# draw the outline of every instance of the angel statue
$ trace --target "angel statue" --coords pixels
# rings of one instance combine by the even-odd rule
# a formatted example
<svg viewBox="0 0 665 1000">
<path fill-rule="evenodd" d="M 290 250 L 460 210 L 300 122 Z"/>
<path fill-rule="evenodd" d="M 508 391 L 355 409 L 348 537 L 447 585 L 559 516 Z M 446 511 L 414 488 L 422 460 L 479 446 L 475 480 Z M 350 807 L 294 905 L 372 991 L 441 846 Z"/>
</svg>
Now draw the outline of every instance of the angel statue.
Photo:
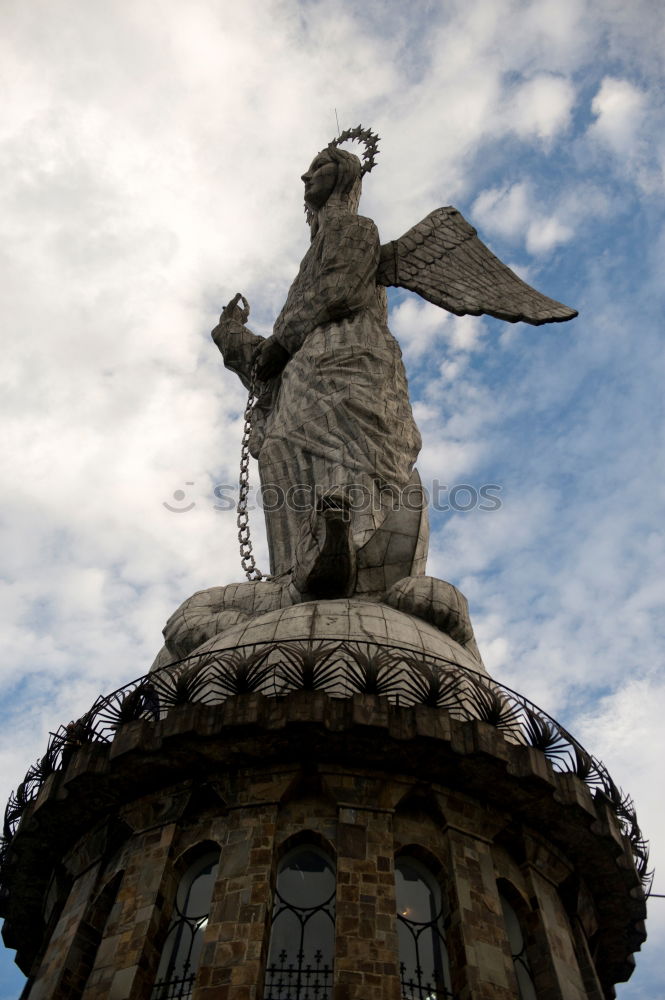
<svg viewBox="0 0 665 1000">
<path fill-rule="evenodd" d="M 257 396 L 249 420 L 248 449 L 258 462 L 269 549 L 271 578 L 286 587 L 294 600 L 383 594 L 401 578 L 423 576 L 427 551 L 427 510 L 415 465 L 422 441 L 409 402 L 407 382 L 399 345 L 388 329 L 386 286 L 402 287 L 457 315 L 485 313 L 512 322 L 544 323 L 570 320 L 577 312 L 533 290 L 490 252 L 459 212 L 450 206 L 436 209 L 397 240 L 382 246 L 375 222 L 358 214 L 362 177 L 375 166 L 378 136 L 360 126 L 341 134 L 318 153 L 302 177 L 311 242 L 269 338 L 260 338 L 245 326 L 250 307 L 239 293 L 225 308 L 212 335 L 226 363 Z M 339 146 L 349 140 L 364 144 L 363 160 Z"/>
</svg>

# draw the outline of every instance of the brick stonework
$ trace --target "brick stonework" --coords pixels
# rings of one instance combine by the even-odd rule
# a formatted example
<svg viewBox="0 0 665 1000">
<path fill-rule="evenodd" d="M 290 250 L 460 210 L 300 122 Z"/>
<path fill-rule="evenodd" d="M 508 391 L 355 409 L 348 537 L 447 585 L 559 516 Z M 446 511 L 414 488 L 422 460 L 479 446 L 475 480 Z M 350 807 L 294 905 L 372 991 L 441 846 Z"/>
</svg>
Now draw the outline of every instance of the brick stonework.
<svg viewBox="0 0 665 1000">
<path fill-rule="evenodd" d="M 255 1000 L 262 981 L 272 900 L 272 880 L 277 804 L 260 802 L 248 804 L 231 812 L 224 823 L 215 820 L 216 839 L 221 848 L 218 877 L 214 888 L 209 921 L 195 993 L 196 1000 Z"/>
<path fill-rule="evenodd" d="M 146 995 L 156 972 L 158 954 L 155 944 L 164 930 L 166 922 L 163 906 L 165 890 L 173 889 L 173 879 L 168 879 L 172 844 L 177 832 L 176 824 L 168 823 L 164 826 L 137 834 L 128 845 L 124 858 L 123 877 L 116 903 L 110 915 L 94 966 L 81 1000 L 138 1000 Z"/>
<path fill-rule="evenodd" d="M 76 988 L 80 963 L 80 949 L 78 938 L 85 913 L 88 907 L 99 873 L 99 863 L 79 877 L 75 882 L 51 937 L 30 994 L 31 1000 L 49 1000 L 54 996 L 65 997 Z M 78 984 L 79 994 L 85 982 Z"/>
<path fill-rule="evenodd" d="M 339 814 L 337 872 L 337 908 L 335 976 L 335 1000 L 398 1000 L 400 994 L 398 974 L 394 869 L 394 844 L 391 813 L 370 806 L 368 798 L 367 804 L 341 807 Z M 371 793 L 374 782 L 358 775 L 355 779 L 356 791 L 363 786 Z"/>
<path fill-rule="evenodd" d="M 601 807 L 595 833 L 589 830 L 588 814 L 596 807 L 583 786 L 558 792 L 557 777 L 545 760 L 510 745 L 491 726 L 454 722 L 440 709 L 398 709 L 367 695 L 342 705 L 320 694 L 301 694 L 276 702 L 250 696 L 214 709 L 198 706 L 177 710 L 158 727 L 129 723 L 119 734 L 111 756 L 94 755 L 94 783 L 84 783 L 84 750 L 62 779 L 69 798 L 64 800 L 56 782 L 20 827 L 14 843 L 47 856 L 49 824 L 60 847 L 52 852 L 54 870 L 65 856 L 66 878 L 43 884 L 52 910 L 53 885 L 62 885 L 59 918 L 34 938 L 32 980 L 24 1000 L 149 1000 L 180 877 L 196 852 L 212 844 L 220 849 L 220 861 L 193 1000 L 262 1000 L 276 870 L 284 853 L 297 843 L 314 842 L 335 859 L 337 871 L 336 936 L 333 1000 L 400 1000 L 394 872 L 395 857 L 401 853 L 419 858 L 439 881 L 448 912 L 446 931 L 456 1000 L 515 1000 L 518 993 L 499 897 L 499 887 L 507 886 L 523 926 L 539 998 L 543 1000 L 597 1000 L 612 993 L 607 982 L 601 987 L 586 939 L 618 941 L 626 922 L 610 922 L 595 900 L 602 892 L 622 893 L 638 927 L 642 912 L 633 895 L 638 882 Z M 87 813 L 76 814 L 78 789 L 85 793 Z M 68 815 L 81 816 L 71 832 L 61 826 Z M 61 845 L 69 832 L 72 839 L 65 853 Z"/>
</svg>

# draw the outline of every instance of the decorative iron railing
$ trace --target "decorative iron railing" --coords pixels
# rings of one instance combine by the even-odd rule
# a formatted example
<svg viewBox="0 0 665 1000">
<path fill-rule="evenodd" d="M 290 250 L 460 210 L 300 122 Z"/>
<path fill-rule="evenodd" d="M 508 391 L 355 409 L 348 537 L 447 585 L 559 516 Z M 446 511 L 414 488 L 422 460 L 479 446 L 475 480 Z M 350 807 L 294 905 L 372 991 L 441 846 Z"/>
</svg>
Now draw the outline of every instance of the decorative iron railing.
<svg viewBox="0 0 665 1000">
<path fill-rule="evenodd" d="M 98 699 L 84 716 L 53 733 L 44 756 L 31 766 L 6 806 L 0 857 L 0 866 L 26 806 L 35 799 L 47 776 L 65 767 L 75 750 L 84 744 L 112 741 L 117 730 L 126 723 L 140 719 L 159 721 L 174 707 L 192 703 L 219 704 L 234 696 L 255 692 L 277 699 L 297 690 L 324 692 L 334 698 L 348 698 L 357 693 L 381 695 L 398 706 L 424 705 L 447 710 L 453 718 L 463 721 L 480 720 L 497 727 L 511 742 L 541 750 L 556 772 L 574 774 L 593 791 L 602 790 L 630 842 L 638 875 L 648 896 L 653 876 L 648 869 L 648 843 L 641 833 L 632 799 L 617 787 L 603 764 L 584 749 L 580 743 L 552 717 L 518 693 L 481 673 L 428 653 L 373 641 L 356 641 L 320 638 L 307 643 L 300 640 L 277 640 L 197 653 L 139 678 Z"/>
<path fill-rule="evenodd" d="M 455 1000 L 454 994 L 449 991 L 441 979 L 433 972 L 428 976 L 419 966 L 409 974 L 404 963 L 400 963 L 400 976 L 401 996 L 402 1000 Z"/>
<path fill-rule="evenodd" d="M 278 961 L 270 964 L 266 970 L 266 980 L 263 1000 L 316 1000 L 329 1000 L 332 988 L 332 968 L 323 961 L 322 953 L 318 950 L 309 963 L 301 951 L 297 954 L 295 962 L 289 959 L 286 951 L 282 951 L 278 957 Z"/>
<path fill-rule="evenodd" d="M 155 983 L 150 996 L 150 1000 L 191 1000 L 196 976 L 196 972 L 188 973 L 186 968 L 181 976 L 171 976 L 164 980 L 160 980 Z"/>
</svg>

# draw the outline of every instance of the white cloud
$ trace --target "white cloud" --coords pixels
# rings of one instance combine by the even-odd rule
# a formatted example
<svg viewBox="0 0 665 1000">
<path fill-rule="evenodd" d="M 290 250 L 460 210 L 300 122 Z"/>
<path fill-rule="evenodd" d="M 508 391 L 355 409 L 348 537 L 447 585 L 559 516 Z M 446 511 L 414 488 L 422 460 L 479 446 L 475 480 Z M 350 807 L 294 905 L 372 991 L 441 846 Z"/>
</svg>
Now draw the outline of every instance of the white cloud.
<svg viewBox="0 0 665 1000">
<path fill-rule="evenodd" d="M 473 352 L 479 348 L 485 328 L 482 318 L 468 315 L 460 317 L 452 315 L 450 319 L 450 331 L 449 338 L 451 347 L 456 351 L 463 352 Z"/>
<path fill-rule="evenodd" d="M 594 136 L 609 146 L 616 153 L 628 153 L 641 127 L 646 107 L 646 94 L 629 81 L 617 79 L 609 76 L 603 79 L 596 95 L 592 100 L 591 109 L 596 118 L 593 128 Z"/>
<path fill-rule="evenodd" d="M 509 187 L 488 189 L 479 194 L 473 206 L 473 214 L 483 228 L 496 231 L 501 235 L 514 238 L 522 234 L 528 226 L 533 209 L 531 196 L 527 184 L 523 182 L 514 184 Z"/>
<path fill-rule="evenodd" d="M 665 191 L 665 140 L 662 135 L 665 118 L 663 102 L 629 80 L 608 75 L 603 78 L 591 104 L 591 110 L 595 118 L 588 130 L 589 148 L 599 156 L 610 154 L 614 159 L 614 166 L 620 176 L 637 184 L 648 193 Z"/>
<path fill-rule="evenodd" d="M 528 251 L 536 255 L 547 253 L 561 244 L 569 242 L 573 235 L 573 229 L 554 217 L 535 220 L 529 225 L 526 238 L 526 246 Z"/>
<path fill-rule="evenodd" d="M 537 74 L 520 85 L 513 94 L 510 119 L 517 134 L 524 139 L 534 134 L 540 139 L 550 141 L 559 133 L 568 127 L 575 96 L 575 90 L 571 81 L 564 77 L 551 74 Z"/>
<path fill-rule="evenodd" d="M 437 343 L 443 349 L 456 353 L 472 352 L 478 348 L 483 332 L 483 322 L 480 317 L 470 316 L 458 317 L 446 312 L 411 293 L 390 311 L 390 323 L 391 329 L 400 342 L 405 356 L 410 361 L 415 361 L 437 351 Z"/>
<path fill-rule="evenodd" d="M 508 187 L 488 189 L 480 193 L 473 206 L 473 216 L 481 229 L 515 241 L 524 238 L 527 251 L 535 255 L 548 253 L 559 245 L 568 242 L 574 234 L 573 228 L 555 214 L 544 214 L 528 182 L 518 182 Z"/>
<path fill-rule="evenodd" d="M 445 329 L 447 322 L 447 315 L 430 303 L 418 298 L 411 294 L 391 310 L 390 321 L 392 330 L 398 338 L 407 357 L 417 358 L 430 351 L 436 340 L 445 338 Z"/>
</svg>

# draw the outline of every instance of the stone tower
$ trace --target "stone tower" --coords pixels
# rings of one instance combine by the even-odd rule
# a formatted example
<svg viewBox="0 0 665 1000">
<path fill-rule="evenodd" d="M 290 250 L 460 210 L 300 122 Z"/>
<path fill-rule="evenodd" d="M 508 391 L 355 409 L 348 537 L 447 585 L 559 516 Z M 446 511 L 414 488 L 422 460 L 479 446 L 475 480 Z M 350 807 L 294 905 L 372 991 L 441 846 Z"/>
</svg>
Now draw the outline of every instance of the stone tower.
<svg viewBox="0 0 665 1000">
<path fill-rule="evenodd" d="M 420 446 L 398 345 L 388 330 L 385 285 L 403 286 L 458 314 L 483 312 L 536 324 L 571 319 L 576 313 L 530 288 L 495 258 L 454 208 L 439 208 L 397 241 L 381 246 L 374 222 L 357 215 L 361 178 L 373 166 L 378 137 L 359 127 L 333 141 L 303 176 L 312 242 L 269 339 L 259 338 L 246 327 L 250 307 L 239 294 L 229 303 L 212 335 L 228 366 L 250 389 L 242 451 L 239 514 L 241 555 L 248 582 L 198 592 L 178 609 L 164 628 L 165 645 L 149 674 L 98 700 L 83 717 L 60 728 L 8 803 L 2 845 L 0 901 L 5 940 L 28 979 L 22 1000 L 598 1000 L 614 996 L 613 984 L 628 977 L 644 934 L 647 851 L 631 805 L 599 762 L 546 713 L 488 676 L 475 641 L 465 598 L 452 585 L 425 575 L 428 512 L 414 464 Z M 246 518 L 248 454 L 259 458 L 272 573 L 263 580 L 254 563 Z M 365 143 L 364 161 L 337 147 L 346 139 Z"/>
<path fill-rule="evenodd" d="M 439 627 L 387 604 L 351 599 L 314 601 L 270 612 L 233 626 L 172 668 L 163 668 L 96 702 L 89 714 L 54 737 L 43 760 L 31 770 L 8 806 L 2 872 L 6 943 L 29 978 L 23 1000 L 219 1000 L 339 1000 L 455 998 L 571 1000 L 612 997 L 613 983 L 626 979 L 644 935 L 644 847 L 632 809 L 600 763 L 540 709 L 488 678 L 464 630 L 464 601 L 454 588 L 438 585 Z"/>
</svg>

